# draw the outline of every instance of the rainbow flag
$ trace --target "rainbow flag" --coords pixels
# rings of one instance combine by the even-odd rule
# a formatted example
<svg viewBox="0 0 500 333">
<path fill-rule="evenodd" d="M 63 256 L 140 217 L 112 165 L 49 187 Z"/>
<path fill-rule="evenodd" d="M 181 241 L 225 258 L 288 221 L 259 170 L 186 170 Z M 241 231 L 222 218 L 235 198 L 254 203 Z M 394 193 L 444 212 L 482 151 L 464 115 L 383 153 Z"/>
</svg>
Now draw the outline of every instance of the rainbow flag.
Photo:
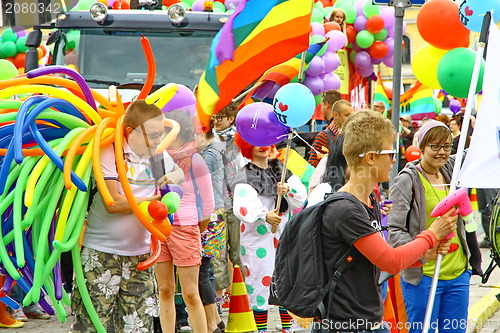
<svg viewBox="0 0 500 333">
<path fill-rule="evenodd" d="M 382 78 L 381 77 L 379 72 L 377 75 L 377 82 L 375 91 L 373 99 L 373 102 L 383 102 L 385 105 L 386 110 L 390 109 L 391 107 L 391 103 L 388 97 L 388 95 L 386 89 L 383 84 Z"/>
<path fill-rule="evenodd" d="M 290 82 L 296 82 L 300 69 L 302 53 L 293 58 L 271 68 L 264 73 L 253 86 L 258 86 L 255 90 L 247 95 L 241 104 L 243 106 L 251 103 L 255 100 L 267 102 L 272 104 L 272 99 L 276 91 L 281 87 Z M 328 40 L 310 45 L 306 52 L 304 68 L 314 57 L 321 49 Z"/>
<path fill-rule="evenodd" d="M 311 1 L 297 0 L 243 0 L 212 42 L 208 63 L 206 68 L 200 79 L 197 92 L 197 108 L 203 127 L 207 128 L 209 117 L 219 111 L 250 84 L 270 68 L 287 60 L 308 48 L 309 44 L 310 22 L 312 7 Z"/>
<path fill-rule="evenodd" d="M 400 115 L 406 114 L 411 116 L 413 120 L 420 120 L 426 117 L 433 119 L 436 115 L 435 111 L 435 107 L 433 99 L 433 89 L 422 85 L 418 80 L 414 86 L 407 91 L 401 96 L 400 111 Z"/>
</svg>

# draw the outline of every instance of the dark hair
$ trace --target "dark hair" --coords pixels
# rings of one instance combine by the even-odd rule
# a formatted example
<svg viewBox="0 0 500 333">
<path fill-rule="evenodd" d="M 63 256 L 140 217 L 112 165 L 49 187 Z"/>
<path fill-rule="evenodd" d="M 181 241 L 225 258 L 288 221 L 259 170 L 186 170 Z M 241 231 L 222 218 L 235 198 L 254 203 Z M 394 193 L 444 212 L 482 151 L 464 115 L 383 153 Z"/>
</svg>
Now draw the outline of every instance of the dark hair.
<svg viewBox="0 0 500 333">
<path fill-rule="evenodd" d="M 339 91 L 335 90 L 328 90 L 324 92 L 323 92 L 322 96 L 321 103 L 326 104 L 326 103 L 332 106 L 338 101 L 342 99 L 342 97 Z"/>
<path fill-rule="evenodd" d="M 162 115 L 162 112 L 160 108 L 154 104 L 149 104 L 142 100 L 134 100 L 128 107 L 126 111 L 124 116 L 123 123 L 124 128 L 129 127 L 134 129 L 142 125 L 147 121 L 154 118 Z"/>
<path fill-rule="evenodd" d="M 327 159 L 327 165 L 321 181 L 325 183 L 329 183 L 335 192 L 341 187 L 345 184 L 345 177 L 347 165 L 347 162 L 342 152 L 344 140 L 344 135 L 345 134 L 341 133 L 331 140 L 329 151 Z"/>
<path fill-rule="evenodd" d="M 452 138 L 450 129 L 446 127 L 442 126 L 437 126 L 433 128 L 432 128 L 426 133 L 421 142 L 419 148 L 423 150 L 423 148 L 427 146 L 427 144 L 432 143 L 439 144 L 443 144 L 448 140 Z"/>
<path fill-rule="evenodd" d="M 179 135 L 181 139 L 185 142 L 189 142 L 194 141 L 194 126 L 192 118 L 190 116 L 189 112 L 178 110 L 173 110 L 165 114 L 165 118 L 174 120 L 179 123 L 181 129 Z"/>
<path fill-rule="evenodd" d="M 236 117 L 237 114 L 239 110 L 238 111 L 238 106 L 235 102 L 231 101 L 228 105 L 221 109 L 217 114 L 217 115 L 224 116 L 232 117 Z"/>
</svg>

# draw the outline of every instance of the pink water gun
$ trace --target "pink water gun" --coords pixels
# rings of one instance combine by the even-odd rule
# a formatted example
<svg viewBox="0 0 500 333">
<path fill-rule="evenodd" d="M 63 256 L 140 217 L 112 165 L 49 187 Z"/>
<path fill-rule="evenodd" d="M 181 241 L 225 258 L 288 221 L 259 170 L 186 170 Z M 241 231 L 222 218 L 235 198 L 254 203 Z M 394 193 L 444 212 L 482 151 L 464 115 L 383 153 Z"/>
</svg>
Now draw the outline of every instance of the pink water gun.
<svg viewBox="0 0 500 333">
<path fill-rule="evenodd" d="M 475 232 L 477 229 L 477 224 L 473 217 L 473 212 L 466 188 L 461 188 L 448 195 L 440 202 L 436 206 L 433 210 L 430 216 L 433 217 L 442 216 L 447 212 L 454 206 L 458 206 L 458 209 L 453 215 L 459 214 L 460 213 L 465 223 L 465 227 L 467 232 Z M 455 233 L 452 233 L 446 237 L 448 239 L 453 237 Z"/>
</svg>

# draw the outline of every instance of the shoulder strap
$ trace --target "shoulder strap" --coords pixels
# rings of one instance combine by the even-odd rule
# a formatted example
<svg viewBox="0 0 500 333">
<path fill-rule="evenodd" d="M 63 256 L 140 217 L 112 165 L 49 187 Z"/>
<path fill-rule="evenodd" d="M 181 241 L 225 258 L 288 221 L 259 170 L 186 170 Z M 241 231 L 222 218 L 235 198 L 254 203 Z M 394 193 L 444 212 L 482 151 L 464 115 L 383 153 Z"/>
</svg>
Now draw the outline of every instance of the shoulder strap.
<svg viewBox="0 0 500 333">
<path fill-rule="evenodd" d="M 191 157 L 191 165 L 189 169 L 190 176 L 192 181 L 194 192 L 196 200 L 196 206 L 198 214 L 199 221 L 201 221 L 202 217 L 202 205 L 203 205 L 201 197 L 199 191 L 198 186 L 197 186 L 193 170 L 193 159 L 194 153 Z"/>
</svg>

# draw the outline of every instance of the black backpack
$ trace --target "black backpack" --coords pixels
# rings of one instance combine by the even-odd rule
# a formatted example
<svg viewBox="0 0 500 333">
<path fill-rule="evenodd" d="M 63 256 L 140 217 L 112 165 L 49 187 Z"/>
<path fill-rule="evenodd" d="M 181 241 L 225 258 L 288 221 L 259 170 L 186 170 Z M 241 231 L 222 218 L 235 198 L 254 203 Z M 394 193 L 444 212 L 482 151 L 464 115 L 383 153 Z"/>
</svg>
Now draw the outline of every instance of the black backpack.
<svg viewBox="0 0 500 333">
<path fill-rule="evenodd" d="M 327 294 L 333 291 L 343 271 L 349 268 L 356 260 L 352 260 L 355 255 L 359 254 L 352 245 L 335 264 L 333 276 L 328 276 L 324 261 L 321 237 L 322 216 L 325 207 L 330 203 L 336 200 L 348 199 L 363 207 L 358 201 L 342 192 L 338 192 L 331 195 L 322 202 L 307 208 L 293 216 L 286 226 L 278 244 L 275 260 L 275 267 L 271 292 L 271 297 L 277 297 L 279 302 L 284 308 L 301 317 L 316 317 L 325 318 L 327 305 L 323 302 Z"/>
</svg>

